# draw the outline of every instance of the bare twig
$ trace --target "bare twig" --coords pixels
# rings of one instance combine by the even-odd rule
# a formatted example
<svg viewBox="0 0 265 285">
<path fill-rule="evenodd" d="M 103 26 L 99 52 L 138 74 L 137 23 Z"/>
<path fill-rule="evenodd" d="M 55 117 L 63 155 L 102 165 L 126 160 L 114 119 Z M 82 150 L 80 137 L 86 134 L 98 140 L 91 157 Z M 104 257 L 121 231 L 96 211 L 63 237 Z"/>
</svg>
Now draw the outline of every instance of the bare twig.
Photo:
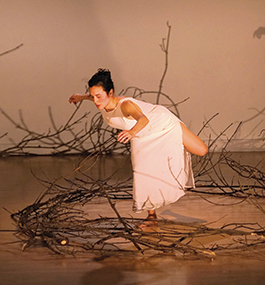
<svg viewBox="0 0 265 285">
<path fill-rule="evenodd" d="M 168 66 L 168 62 L 169 44 L 171 29 L 171 25 L 170 27 L 169 22 L 167 22 L 168 32 L 167 38 L 162 40 L 162 44 L 160 45 L 161 49 L 165 54 L 165 68 L 161 79 L 160 82 L 159 88 L 157 96 L 156 104 L 159 104 L 160 100 L 160 97 L 163 86 L 163 83 L 167 72 Z"/>
<path fill-rule="evenodd" d="M 18 49 L 23 46 L 23 43 L 22 43 L 16 47 L 2 53 L 0 55 L 1 56 L 5 55 Z"/>
</svg>

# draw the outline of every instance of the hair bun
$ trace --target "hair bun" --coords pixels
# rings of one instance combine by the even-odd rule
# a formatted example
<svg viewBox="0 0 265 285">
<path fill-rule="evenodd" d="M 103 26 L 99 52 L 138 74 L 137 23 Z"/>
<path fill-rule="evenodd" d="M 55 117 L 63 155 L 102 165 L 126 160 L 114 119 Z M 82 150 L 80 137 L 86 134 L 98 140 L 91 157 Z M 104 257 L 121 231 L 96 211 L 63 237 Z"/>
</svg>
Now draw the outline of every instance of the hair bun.
<svg viewBox="0 0 265 285">
<path fill-rule="evenodd" d="M 99 74 L 101 73 L 102 74 L 106 74 L 110 75 L 111 72 L 107 69 L 100 68 L 97 70 Z"/>
<path fill-rule="evenodd" d="M 97 73 L 92 76 L 88 83 L 89 87 L 96 86 L 94 85 L 101 86 L 102 86 L 105 92 L 106 90 L 107 94 L 109 93 L 112 88 L 114 92 L 114 85 L 111 77 L 111 73 L 110 70 L 101 68 L 100 67 L 97 71 Z"/>
</svg>

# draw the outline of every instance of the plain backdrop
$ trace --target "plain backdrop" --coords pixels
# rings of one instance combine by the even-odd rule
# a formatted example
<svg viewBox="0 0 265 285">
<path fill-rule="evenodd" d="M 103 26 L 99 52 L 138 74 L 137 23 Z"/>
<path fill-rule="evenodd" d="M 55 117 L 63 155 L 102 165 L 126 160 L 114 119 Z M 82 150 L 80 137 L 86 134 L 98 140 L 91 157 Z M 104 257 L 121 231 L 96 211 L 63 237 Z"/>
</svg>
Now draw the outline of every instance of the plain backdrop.
<svg viewBox="0 0 265 285">
<path fill-rule="evenodd" d="M 265 79 L 265 34 L 256 35 L 259 28 L 265 27 L 265 0 L 260 0 L 29 0 L 0 0 L 1 37 L 0 46 L 0 54 L 23 44 L 21 47 L 0 57 L 0 107 L 16 121 L 19 121 L 18 111 L 22 110 L 24 119 L 30 129 L 39 132 L 45 132 L 52 126 L 47 112 L 50 105 L 57 126 L 63 125 L 71 115 L 75 107 L 67 102 L 72 93 L 83 93 L 89 78 L 100 68 L 107 68 L 111 70 L 117 94 L 131 85 L 146 90 L 158 90 L 161 77 L 165 67 L 165 56 L 160 47 L 162 40 L 168 34 L 167 21 L 171 26 L 168 69 L 162 90 L 176 102 L 190 98 L 178 107 L 181 119 L 195 134 L 199 131 L 205 121 L 217 113 L 220 113 L 200 136 L 204 140 L 217 135 L 229 125 L 234 123 L 217 145 L 221 147 L 235 130 L 239 122 L 243 122 L 229 149 L 236 151 L 264 151 Z M 8 137 L 19 141 L 23 135 L 1 114 L 0 136 L 8 131 L 8 135 L 0 140 L 0 147 L 5 148 L 10 144 Z M 98 111 L 92 102 L 85 102 L 80 110 L 80 117 L 84 111 L 91 111 L 91 115 Z"/>
</svg>

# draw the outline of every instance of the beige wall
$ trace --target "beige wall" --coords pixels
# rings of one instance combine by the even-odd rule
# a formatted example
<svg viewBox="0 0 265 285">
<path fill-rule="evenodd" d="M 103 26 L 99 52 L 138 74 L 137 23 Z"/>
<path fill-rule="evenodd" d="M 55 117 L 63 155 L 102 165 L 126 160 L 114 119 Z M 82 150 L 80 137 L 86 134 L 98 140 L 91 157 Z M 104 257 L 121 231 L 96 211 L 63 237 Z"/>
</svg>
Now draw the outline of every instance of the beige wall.
<svg viewBox="0 0 265 285">
<path fill-rule="evenodd" d="M 212 128 L 201 136 L 206 140 L 209 134 L 219 133 L 231 123 L 236 123 L 228 134 L 231 134 L 240 120 L 244 122 L 231 147 L 234 150 L 264 150 L 264 142 L 260 133 L 265 127 L 264 118 L 265 96 L 265 34 L 259 39 L 252 34 L 260 26 L 265 27 L 265 0 L 259 0 L 71 0 L 0 0 L 1 36 L 0 53 L 13 48 L 23 43 L 22 47 L 12 52 L 0 57 L 0 88 L 1 98 L 0 107 L 14 118 L 18 119 L 18 109 L 23 111 L 25 121 L 32 130 L 44 132 L 51 126 L 48 115 L 48 106 L 52 107 L 54 117 L 58 125 L 64 124 L 75 108 L 67 102 L 68 97 L 75 92 L 84 93 L 86 82 L 98 67 L 106 67 L 112 71 L 117 93 L 128 86 L 135 86 L 148 90 L 157 90 L 164 67 L 164 56 L 159 47 L 162 38 L 167 36 L 167 20 L 172 27 L 169 55 L 169 67 L 163 90 L 177 102 L 190 97 L 187 102 L 179 106 L 181 118 L 193 132 L 197 133 L 205 120 L 219 112 L 219 116 L 211 124 Z M 0 135 L 8 131 L 11 137 L 18 141 L 22 134 L 17 130 L 1 115 Z M 86 110 L 97 111 L 92 103 L 87 102 L 80 112 Z M 8 141 L 2 138 L 1 144 Z M 257 113 L 263 110 L 262 115 Z"/>
</svg>

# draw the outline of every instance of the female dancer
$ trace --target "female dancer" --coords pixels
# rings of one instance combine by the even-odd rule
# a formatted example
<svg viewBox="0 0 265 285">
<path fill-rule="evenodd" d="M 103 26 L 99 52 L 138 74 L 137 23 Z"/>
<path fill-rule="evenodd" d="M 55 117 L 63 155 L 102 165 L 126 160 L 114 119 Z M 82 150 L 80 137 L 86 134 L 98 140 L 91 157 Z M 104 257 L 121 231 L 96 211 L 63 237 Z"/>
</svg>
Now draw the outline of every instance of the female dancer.
<svg viewBox="0 0 265 285">
<path fill-rule="evenodd" d="M 196 155 L 203 156 L 208 152 L 208 147 L 203 143 L 201 139 L 194 134 L 172 113 L 165 107 L 148 103 L 129 97 L 116 97 L 114 94 L 114 85 L 112 80 L 110 71 L 103 69 L 99 69 L 97 73 L 92 76 L 88 83 L 89 87 L 89 94 L 74 94 L 69 98 L 69 102 L 75 104 L 86 99 L 93 101 L 98 109 L 100 110 L 105 121 L 112 127 L 123 130 L 119 133 L 117 140 L 122 143 L 131 142 L 131 157 L 133 172 L 133 210 L 137 212 L 144 210 L 148 210 L 148 215 L 143 227 L 154 225 L 157 219 L 155 210 L 160 207 L 174 202 L 184 195 L 185 188 L 194 187 L 194 182 L 191 163 L 190 152 Z"/>
</svg>

